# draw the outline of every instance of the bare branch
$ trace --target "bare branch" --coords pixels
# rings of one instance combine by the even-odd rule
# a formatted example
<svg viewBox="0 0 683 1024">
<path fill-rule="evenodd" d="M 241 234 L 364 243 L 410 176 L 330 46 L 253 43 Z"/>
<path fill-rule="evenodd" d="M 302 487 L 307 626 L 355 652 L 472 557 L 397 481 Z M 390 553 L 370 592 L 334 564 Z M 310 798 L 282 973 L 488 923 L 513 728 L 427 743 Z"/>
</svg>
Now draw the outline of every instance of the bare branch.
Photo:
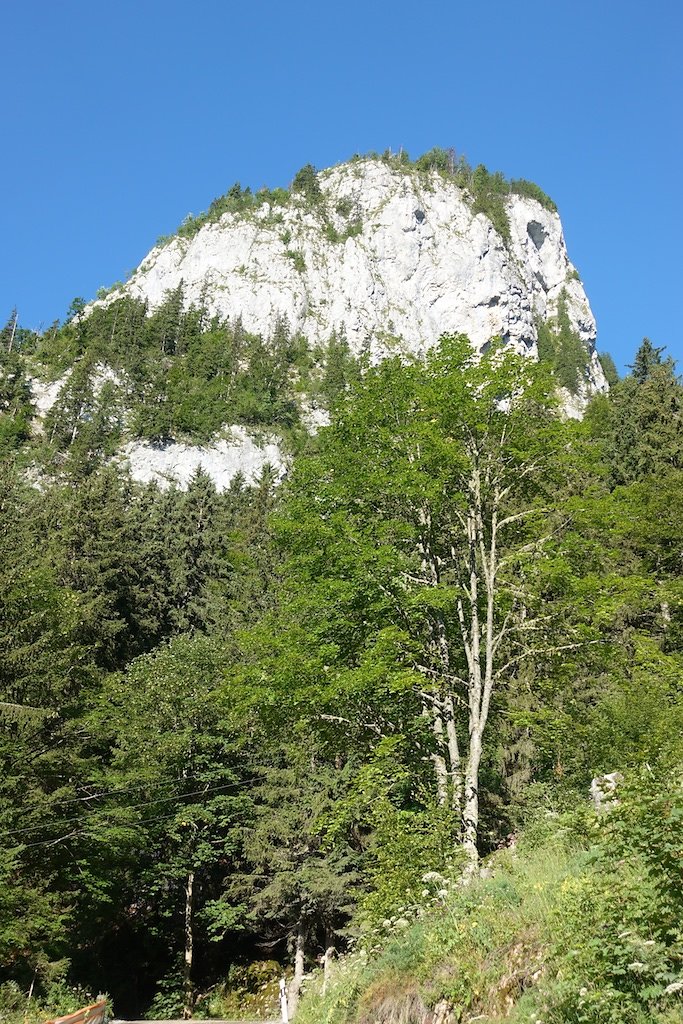
<svg viewBox="0 0 683 1024">
<path fill-rule="evenodd" d="M 491 647 L 492 656 L 495 656 L 503 640 L 512 627 L 509 627 L 509 623 L 512 617 L 512 611 L 508 611 L 501 627 L 493 639 Z"/>
<path fill-rule="evenodd" d="M 383 732 L 379 726 L 374 723 L 370 723 L 358 721 L 353 721 L 344 717 L 325 714 L 320 714 L 315 717 L 322 720 L 354 726 L 369 730 L 375 733 L 381 737 L 386 738 L 387 734 Z"/>
<path fill-rule="evenodd" d="M 603 639 L 580 642 L 548 648 L 528 648 L 510 659 L 496 671 L 495 676 L 499 678 L 507 672 L 513 666 L 533 656 L 547 656 L 569 650 L 581 649 L 586 647 L 604 643 Z"/>
<path fill-rule="evenodd" d="M 439 671 L 417 663 L 413 663 L 413 668 L 422 675 L 437 680 L 443 680 L 449 683 L 456 683 L 465 688 L 469 687 L 469 681 L 464 678 L 452 673 Z M 422 691 L 416 691 L 421 695 L 427 695 Z M 433 694 L 429 699 L 434 700 Z"/>
<path fill-rule="evenodd" d="M 511 524 L 535 513 L 546 513 L 550 511 L 548 508 L 533 508 L 507 516 L 498 523 L 498 528 L 501 529 Z"/>
</svg>

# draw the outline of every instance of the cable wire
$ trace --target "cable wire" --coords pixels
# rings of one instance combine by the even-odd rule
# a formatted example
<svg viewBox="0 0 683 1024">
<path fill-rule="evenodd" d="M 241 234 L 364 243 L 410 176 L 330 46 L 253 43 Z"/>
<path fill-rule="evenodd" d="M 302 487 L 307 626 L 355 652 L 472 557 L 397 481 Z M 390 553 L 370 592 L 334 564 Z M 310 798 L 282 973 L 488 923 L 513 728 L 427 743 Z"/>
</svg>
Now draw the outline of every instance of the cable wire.
<svg viewBox="0 0 683 1024">
<path fill-rule="evenodd" d="M 198 796 L 205 796 L 211 793 L 253 785 L 259 779 L 252 779 L 240 782 L 202 789 L 183 794 L 175 794 L 171 796 L 158 798 L 134 804 L 126 804 L 113 808 L 100 808 L 104 812 L 117 810 L 133 810 L 175 800 L 179 801 L 189 797 Z M 6 838 L 40 830 L 51 825 L 49 824 L 62 826 L 79 822 L 83 819 L 79 816 L 63 819 L 49 823 L 43 823 L 12 830 L 4 833 Z"/>
</svg>

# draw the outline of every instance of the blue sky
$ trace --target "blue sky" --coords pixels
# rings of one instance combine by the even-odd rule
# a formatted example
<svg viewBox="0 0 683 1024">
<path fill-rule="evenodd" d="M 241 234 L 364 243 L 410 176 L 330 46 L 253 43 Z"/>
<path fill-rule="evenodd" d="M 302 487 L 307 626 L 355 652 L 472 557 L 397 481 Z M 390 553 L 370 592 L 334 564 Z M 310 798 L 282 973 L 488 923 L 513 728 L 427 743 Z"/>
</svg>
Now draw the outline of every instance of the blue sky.
<svg viewBox="0 0 683 1024">
<path fill-rule="evenodd" d="M 36 328 L 64 315 L 73 296 L 92 297 L 99 286 L 124 278 L 162 234 L 172 231 L 188 212 L 198 213 L 236 180 L 251 187 L 286 185 L 304 162 L 323 168 L 364 150 L 405 147 L 414 157 L 435 145 L 452 146 L 474 163 L 538 182 L 559 204 L 570 256 L 580 271 L 598 321 L 598 348 L 611 352 L 623 368 L 646 333 L 683 363 L 681 327 L 683 208 L 682 192 L 683 8 L 676 0 L 518 0 L 514 2 L 348 0 L 334 5 L 297 0 L 288 3 L 155 0 L 28 0 L 3 5 L 0 28 L 3 41 L 0 182 L 5 228 L 0 265 L 0 321 L 17 305 L 22 324 Z"/>
</svg>

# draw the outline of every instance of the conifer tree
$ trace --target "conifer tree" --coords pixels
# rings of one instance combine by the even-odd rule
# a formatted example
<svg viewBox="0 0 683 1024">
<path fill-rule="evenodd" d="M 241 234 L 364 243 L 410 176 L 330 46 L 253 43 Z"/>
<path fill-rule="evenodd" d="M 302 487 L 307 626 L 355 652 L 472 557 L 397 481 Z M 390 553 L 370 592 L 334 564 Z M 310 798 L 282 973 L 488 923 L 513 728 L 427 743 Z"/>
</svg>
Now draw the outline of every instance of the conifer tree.
<svg viewBox="0 0 683 1024">
<path fill-rule="evenodd" d="M 179 496 L 173 507 L 171 519 L 165 523 L 165 535 L 169 553 L 170 581 L 169 613 L 173 631 L 178 633 L 206 629 L 224 621 L 226 613 L 226 592 L 232 569 L 229 558 L 229 541 L 225 499 L 219 496 L 209 475 L 199 468 L 190 481 L 186 492 Z"/>
<path fill-rule="evenodd" d="M 614 483 L 624 484 L 643 479 L 651 475 L 661 478 L 671 470 L 683 468 L 683 386 L 675 371 L 675 364 L 671 357 L 662 358 L 663 348 L 657 348 L 646 338 L 637 352 L 631 373 L 614 387 L 611 394 L 611 415 L 608 430 L 607 451 Z"/>
<path fill-rule="evenodd" d="M 172 953 L 171 969 L 180 966 L 183 1017 L 192 1016 L 198 938 L 211 916 L 204 914 L 212 899 L 218 897 L 229 865 L 237 847 L 237 828 L 250 808 L 249 781 L 241 775 L 238 754 L 239 738 L 229 720 L 234 693 L 223 687 L 223 650 L 218 642 L 201 636 L 177 638 L 132 663 L 126 677 L 109 676 L 88 723 L 100 740 L 108 736 L 112 752 L 98 783 L 114 795 L 93 812 L 88 834 L 96 834 L 114 851 L 113 871 L 123 875 L 123 896 L 136 905 L 144 893 L 143 929 Z M 125 905 L 118 909 L 123 916 L 131 911 Z"/>
</svg>

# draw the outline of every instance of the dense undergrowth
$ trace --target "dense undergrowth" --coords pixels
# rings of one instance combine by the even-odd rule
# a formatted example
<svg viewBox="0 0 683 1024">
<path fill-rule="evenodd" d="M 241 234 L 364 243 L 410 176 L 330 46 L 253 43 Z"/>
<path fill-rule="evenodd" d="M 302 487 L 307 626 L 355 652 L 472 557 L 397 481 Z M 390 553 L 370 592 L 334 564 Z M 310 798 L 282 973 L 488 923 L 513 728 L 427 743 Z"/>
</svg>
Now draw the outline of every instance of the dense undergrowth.
<svg viewBox="0 0 683 1024">
<path fill-rule="evenodd" d="M 683 1020 L 683 781 L 678 770 L 655 773 L 649 767 L 623 781 L 618 799 L 599 815 L 586 806 L 564 813 L 538 813 L 514 846 L 491 855 L 480 877 L 468 884 L 450 883 L 440 894 L 406 909 L 363 937 L 361 947 L 338 962 L 323 993 L 321 977 L 312 982 L 298 1020 L 306 1024 L 420 1024 L 431 1013 L 459 1022 L 479 1020 L 553 1024 L 660 1024 Z"/>
</svg>

